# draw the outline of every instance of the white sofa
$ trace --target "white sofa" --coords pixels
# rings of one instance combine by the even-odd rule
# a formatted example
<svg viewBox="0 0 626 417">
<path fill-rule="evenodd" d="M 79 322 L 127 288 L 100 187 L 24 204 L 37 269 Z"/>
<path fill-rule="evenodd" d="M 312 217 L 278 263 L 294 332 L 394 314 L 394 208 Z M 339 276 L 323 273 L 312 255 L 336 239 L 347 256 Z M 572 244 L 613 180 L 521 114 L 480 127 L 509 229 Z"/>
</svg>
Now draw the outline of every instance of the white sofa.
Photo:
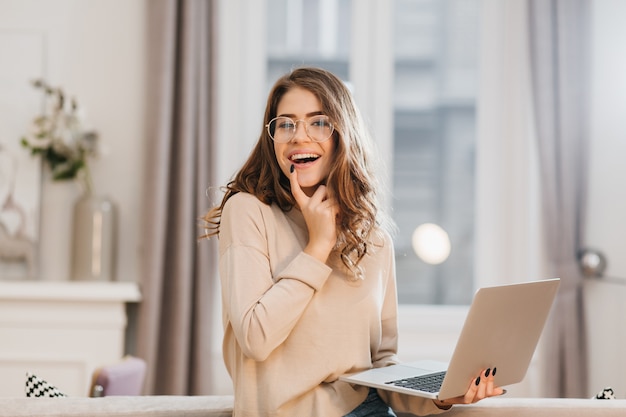
<svg viewBox="0 0 626 417">
<path fill-rule="evenodd" d="M 232 396 L 111 396 L 100 398 L 0 398 L 0 417 L 41 417 L 80 416 L 109 417 L 158 417 L 173 416 L 196 417 L 232 417 Z M 484 400 L 477 404 L 466 406 L 456 406 L 442 416 L 455 417 L 592 417 L 596 416 L 609 417 L 626 416 L 626 400 L 558 399 L 512 398 L 503 397 Z"/>
</svg>

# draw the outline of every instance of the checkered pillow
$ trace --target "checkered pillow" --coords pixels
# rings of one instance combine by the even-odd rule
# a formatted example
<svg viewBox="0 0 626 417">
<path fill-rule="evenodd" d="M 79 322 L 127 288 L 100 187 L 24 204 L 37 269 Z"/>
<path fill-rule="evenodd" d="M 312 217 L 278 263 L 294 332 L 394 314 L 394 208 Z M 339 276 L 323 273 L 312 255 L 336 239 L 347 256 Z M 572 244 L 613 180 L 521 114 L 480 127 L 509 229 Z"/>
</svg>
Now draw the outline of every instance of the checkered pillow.
<svg viewBox="0 0 626 417">
<path fill-rule="evenodd" d="M 592 398 L 594 399 L 614 399 L 616 398 L 614 392 L 614 390 L 610 387 L 606 387 L 601 391 L 597 393 L 595 397 Z"/>
<path fill-rule="evenodd" d="M 49 384 L 49 383 L 35 375 L 29 372 L 26 375 L 25 393 L 27 397 L 67 397 L 67 395 L 62 392 L 57 388 Z"/>
</svg>

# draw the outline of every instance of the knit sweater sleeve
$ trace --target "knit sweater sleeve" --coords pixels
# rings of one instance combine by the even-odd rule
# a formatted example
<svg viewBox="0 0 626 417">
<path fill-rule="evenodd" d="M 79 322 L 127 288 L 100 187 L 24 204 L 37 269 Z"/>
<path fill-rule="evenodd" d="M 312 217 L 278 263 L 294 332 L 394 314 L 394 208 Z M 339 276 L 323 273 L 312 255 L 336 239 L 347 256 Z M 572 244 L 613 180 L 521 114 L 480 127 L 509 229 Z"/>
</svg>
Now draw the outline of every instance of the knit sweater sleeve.
<svg viewBox="0 0 626 417">
<path fill-rule="evenodd" d="M 223 210 L 220 227 L 220 274 L 222 285 L 224 312 L 233 329 L 234 334 L 243 353 L 253 360 L 261 361 L 267 358 L 289 335 L 316 291 L 322 287 L 331 273 L 331 268 L 303 252 L 296 252 L 293 258 L 282 270 L 272 272 L 268 247 L 270 240 L 280 240 L 280 236 L 271 238 L 271 234 L 281 233 L 273 222 L 270 209 L 254 197 L 240 192 L 229 199 Z"/>
</svg>

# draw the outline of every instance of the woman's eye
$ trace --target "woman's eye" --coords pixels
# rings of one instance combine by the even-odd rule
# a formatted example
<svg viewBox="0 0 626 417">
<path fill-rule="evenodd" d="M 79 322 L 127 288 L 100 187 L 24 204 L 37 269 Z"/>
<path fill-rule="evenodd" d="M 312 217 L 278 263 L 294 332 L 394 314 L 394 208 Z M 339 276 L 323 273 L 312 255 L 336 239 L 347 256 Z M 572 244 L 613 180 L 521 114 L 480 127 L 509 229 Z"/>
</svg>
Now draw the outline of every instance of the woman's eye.
<svg viewBox="0 0 626 417">
<path fill-rule="evenodd" d="M 328 120 L 323 119 L 319 119 L 312 122 L 312 126 L 321 127 L 328 127 L 330 124 Z"/>
</svg>

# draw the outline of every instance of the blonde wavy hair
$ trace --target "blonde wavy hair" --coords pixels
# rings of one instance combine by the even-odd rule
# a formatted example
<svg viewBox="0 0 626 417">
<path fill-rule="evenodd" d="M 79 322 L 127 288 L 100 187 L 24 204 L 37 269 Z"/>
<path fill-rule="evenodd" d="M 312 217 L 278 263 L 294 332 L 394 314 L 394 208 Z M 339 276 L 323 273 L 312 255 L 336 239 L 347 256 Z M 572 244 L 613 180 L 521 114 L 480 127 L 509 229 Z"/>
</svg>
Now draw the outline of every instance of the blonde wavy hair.
<svg viewBox="0 0 626 417">
<path fill-rule="evenodd" d="M 276 116 L 278 104 L 286 92 L 297 87 L 310 91 L 319 99 L 323 113 L 331 119 L 335 127 L 332 140 L 336 140 L 336 147 L 326 185 L 332 195 L 338 196 L 339 211 L 337 244 L 335 248 L 344 264 L 353 274 L 355 278 L 364 278 L 359 264 L 373 241 L 373 233 L 378 233 L 381 227 L 390 228 L 391 222 L 381 209 L 377 194 L 380 188 L 375 179 L 372 165 L 371 140 L 349 90 L 339 78 L 324 69 L 309 67 L 295 69 L 278 79 L 270 92 L 266 106 L 261 135 L 247 160 L 231 181 L 223 189 L 225 193 L 220 204 L 212 208 L 203 216 L 204 238 L 219 236 L 221 214 L 227 200 L 238 192 L 245 192 L 253 195 L 266 204 L 276 204 L 284 211 L 290 211 L 296 204 L 291 192 L 289 179 L 282 172 L 276 159 L 273 142 L 264 126 Z"/>
</svg>

